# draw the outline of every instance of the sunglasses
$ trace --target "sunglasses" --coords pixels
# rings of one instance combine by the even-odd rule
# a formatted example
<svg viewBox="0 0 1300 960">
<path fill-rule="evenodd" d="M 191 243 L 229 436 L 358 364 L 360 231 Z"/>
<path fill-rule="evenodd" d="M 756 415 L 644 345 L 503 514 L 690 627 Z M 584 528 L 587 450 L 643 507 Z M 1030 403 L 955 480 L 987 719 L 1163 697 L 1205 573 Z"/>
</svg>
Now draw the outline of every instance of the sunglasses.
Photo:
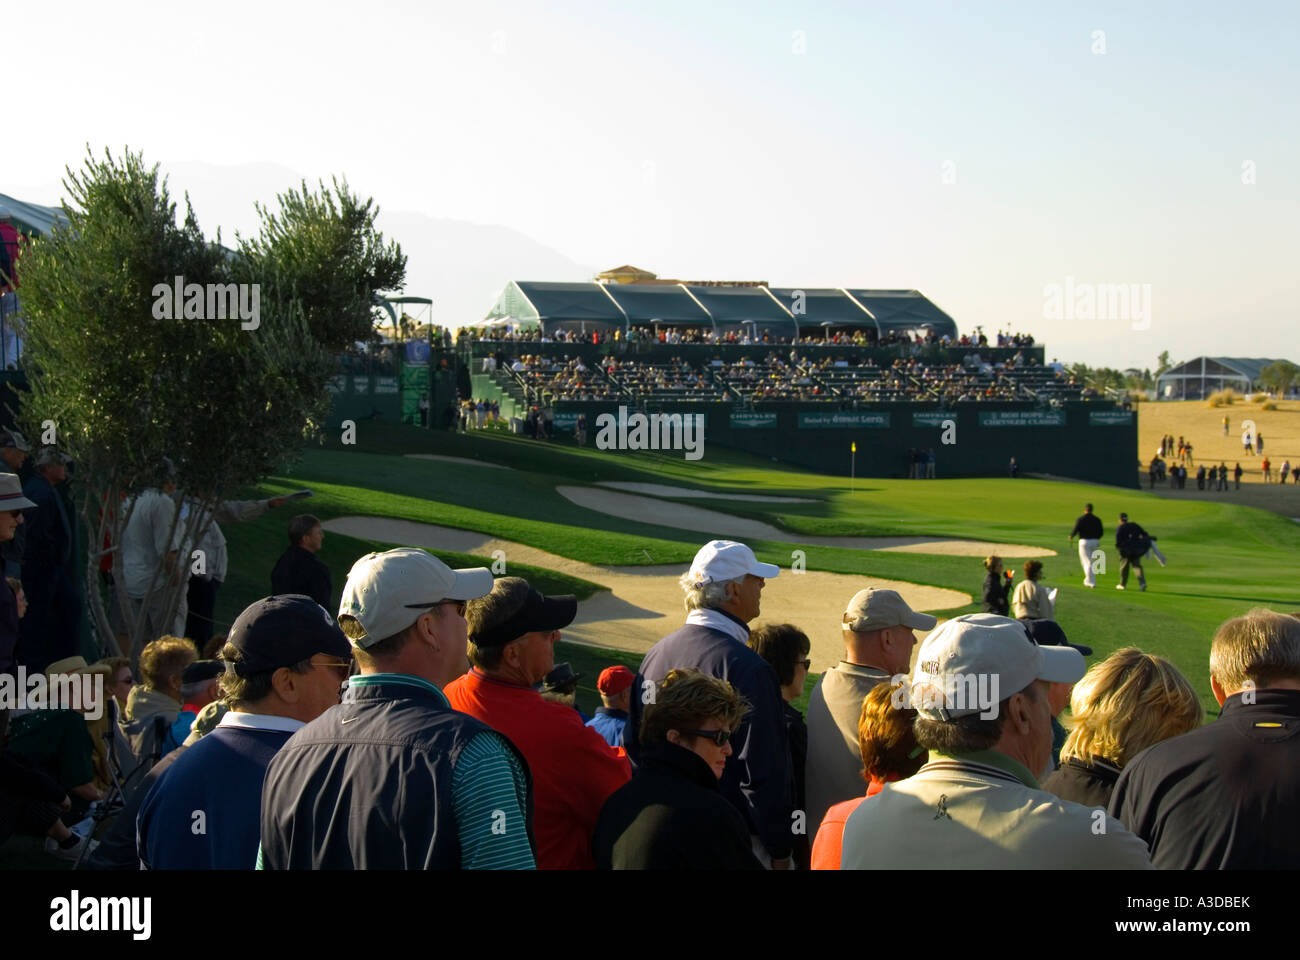
<svg viewBox="0 0 1300 960">
<path fill-rule="evenodd" d="M 678 733 L 700 737 L 710 740 L 720 747 L 725 746 L 731 737 L 732 733 L 729 729 L 721 729 L 717 730 L 682 730 Z"/>
<path fill-rule="evenodd" d="M 805 671 L 809 671 L 811 666 L 811 658 L 807 658 L 801 661 L 803 667 Z"/>
<path fill-rule="evenodd" d="M 450 604 L 455 605 L 459 616 L 464 618 L 466 610 L 466 601 L 458 600 L 445 599 L 437 601 L 425 603 L 405 604 L 406 607 L 412 609 L 427 609 Z"/>
<path fill-rule="evenodd" d="M 324 661 L 312 660 L 307 661 L 314 666 L 321 666 L 338 672 L 341 678 L 345 680 L 351 675 L 352 669 L 352 661 L 326 660 Z"/>
</svg>

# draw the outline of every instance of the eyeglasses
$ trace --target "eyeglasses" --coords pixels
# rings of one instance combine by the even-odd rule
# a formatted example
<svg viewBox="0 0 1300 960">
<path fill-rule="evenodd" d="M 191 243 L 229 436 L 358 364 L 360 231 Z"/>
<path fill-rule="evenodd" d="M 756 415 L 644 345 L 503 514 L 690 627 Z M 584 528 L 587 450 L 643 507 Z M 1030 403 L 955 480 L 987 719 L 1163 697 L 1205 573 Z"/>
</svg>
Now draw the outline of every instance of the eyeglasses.
<svg viewBox="0 0 1300 960">
<path fill-rule="evenodd" d="M 352 671 L 352 661 L 346 661 L 332 660 L 326 661 L 309 660 L 308 662 L 314 666 L 321 666 L 338 672 L 341 677 L 346 680 L 350 675 Z"/>
<path fill-rule="evenodd" d="M 451 604 L 456 606 L 457 614 L 463 618 L 466 612 L 467 601 L 447 599 L 425 603 L 405 604 L 406 607 L 412 609 L 427 609 Z"/>
<path fill-rule="evenodd" d="M 803 667 L 805 671 L 809 671 L 811 666 L 811 658 L 807 658 L 801 661 Z"/>
<path fill-rule="evenodd" d="M 682 734 L 702 737 L 710 740 L 720 747 L 725 746 L 731 737 L 732 733 L 729 729 L 719 729 L 717 730 L 682 730 L 678 732 Z"/>
</svg>

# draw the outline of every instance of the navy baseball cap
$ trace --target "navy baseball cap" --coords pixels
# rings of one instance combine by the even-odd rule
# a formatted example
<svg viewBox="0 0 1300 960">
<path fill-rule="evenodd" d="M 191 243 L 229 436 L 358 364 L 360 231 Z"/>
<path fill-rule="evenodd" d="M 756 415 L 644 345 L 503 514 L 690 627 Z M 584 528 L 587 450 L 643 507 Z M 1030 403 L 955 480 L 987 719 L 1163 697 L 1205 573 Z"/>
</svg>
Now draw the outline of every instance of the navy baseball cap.
<svg viewBox="0 0 1300 960">
<path fill-rule="evenodd" d="M 278 595 L 261 599 L 248 606 L 238 617 L 231 628 L 227 641 L 238 649 L 241 658 L 230 666 L 241 677 L 268 672 L 298 663 L 322 652 L 346 661 L 352 658 L 352 647 L 329 612 L 309 597 L 302 595 Z"/>
<path fill-rule="evenodd" d="M 478 647 L 505 646 L 529 632 L 557 630 L 567 626 L 576 618 L 577 602 L 575 595 L 546 596 L 530 586 L 524 604 L 507 620 L 483 631 L 471 631 L 468 638 Z"/>
<path fill-rule="evenodd" d="M 1069 642 L 1063 629 L 1055 621 L 1047 619 L 1034 619 L 1024 618 L 1020 620 L 1034 642 L 1041 646 L 1065 646 L 1072 647 L 1085 656 L 1093 655 L 1093 649 L 1088 646 Z"/>
<path fill-rule="evenodd" d="M 220 660 L 198 660 L 193 662 L 184 669 L 182 676 L 182 684 L 198 683 L 212 679 L 221 675 L 225 670 L 225 666 Z"/>
</svg>

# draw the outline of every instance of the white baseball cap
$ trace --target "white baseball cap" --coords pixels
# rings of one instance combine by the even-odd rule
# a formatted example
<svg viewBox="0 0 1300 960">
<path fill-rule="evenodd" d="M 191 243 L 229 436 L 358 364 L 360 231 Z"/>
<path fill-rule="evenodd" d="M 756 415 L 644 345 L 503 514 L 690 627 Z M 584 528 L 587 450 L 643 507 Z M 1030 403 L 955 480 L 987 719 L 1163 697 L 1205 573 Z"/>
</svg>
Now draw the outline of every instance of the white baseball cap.
<svg viewBox="0 0 1300 960">
<path fill-rule="evenodd" d="M 356 561 L 349 572 L 342 594 L 339 616 L 350 616 L 359 621 L 366 634 L 365 638 L 351 642 L 363 649 L 399 633 L 408 627 L 422 614 L 444 600 L 467 601 L 487 594 L 492 590 L 493 576 L 490 570 L 483 567 L 454 570 L 424 550 L 415 548 L 397 548 L 381 553 L 370 553 Z"/>
<path fill-rule="evenodd" d="M 781 569 L 773 564 L 758 562 L 751 548 L 739 542 L 724 540 L 713 540 L 700 549 L 694 557 L 689 574 L 696 585 L 712 582 L 723 582 L 736 580 L 748 574 L 764 578 L 777 577 Z"/>
<path fill-rule="evenodd" d="M 945 622 L 928 636 L 919 650 L 911 685 L 910 701 L 921 716 L 929 720 L 946 721 L 982 712 L 983 707 L 971 703 L 956 704 L 938 694 L 969 687 L 970 678 L 994 678 L 1001 699 L 1022 691 L 1036 680 L 1073 684 L 1084 676 L 1087 667 L 1083 655 L 1071 646 L 1038 646 L 1019 621 L 993 614 L 979 613 L 960 616 Z"/>
</svg>

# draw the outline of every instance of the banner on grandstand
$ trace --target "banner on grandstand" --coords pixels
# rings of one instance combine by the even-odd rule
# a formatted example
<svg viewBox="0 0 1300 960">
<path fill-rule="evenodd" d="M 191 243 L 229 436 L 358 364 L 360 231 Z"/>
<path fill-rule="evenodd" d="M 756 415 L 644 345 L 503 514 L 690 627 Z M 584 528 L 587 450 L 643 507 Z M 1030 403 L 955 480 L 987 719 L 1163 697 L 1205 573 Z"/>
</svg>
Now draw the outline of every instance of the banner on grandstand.
<svg viewBox="0 0 1300 960">
<path fill-rule="evenodd" d="M 374 382 L 374 395 L 397 394 L 399 391 L 398 378 L 394 376 L 377 376 Z"/>
<path fill-rule="evenodd" d="M 775 429 L 778 424 L 778 414 L 774 411 L 767 412 L 734 412 L 730 414 L 729 426 L 734 429 L 742 428 L 747 429 Z"/>
<path fill-rule="evenodd" d="M 799 413 L 798 427 L 805 428 L 889 428 L 891 417 L 890 412 L 835 412 L 831 413 Z"/>
<path fill-rule="evenodd" d="M 347 389 L 347 376 L 343 374 L 339 374 L 330 378 L 326 383 L 326 391 L 332 394 L 344 394 Z"/>
<path fill-rule="evenodd" d="M 1133 411 L 1111 410 L 1089 412 L 1089 426 L 1125 426 L 1132 425 L 1134 421 Z"/>
<path fill-rule="evenodd" d="M 371 391 L 370 376 L 352 376 L 352 391 L 354 395 L 363 396 L 369 395 Z"/>
<path fill-rule="evenodd" d="M 980 427 L 1022 427 L 1045 426 L 1065 426 L 1066 418 L 1064 411 L 1015 410 L 1013 411 L 983 411 L 978 413 L 978 423 Z"/>
<path fill-rule="evenodd" d="M 945 420 L 956 420 L 958 415 L 954 412 L 932 411 L 912 413 L 912 427 L 942 427 Z"/>
<path fill-rule="evenodd" d="M 556 411 L 553 416 L 553 423 L 556 429 L 574 430 L 576 427 L 578 419 L 581 414 L 575 411 L 569 412 Z M 588 417 L 589 422 L 593 419 Z"/>
</svg>

